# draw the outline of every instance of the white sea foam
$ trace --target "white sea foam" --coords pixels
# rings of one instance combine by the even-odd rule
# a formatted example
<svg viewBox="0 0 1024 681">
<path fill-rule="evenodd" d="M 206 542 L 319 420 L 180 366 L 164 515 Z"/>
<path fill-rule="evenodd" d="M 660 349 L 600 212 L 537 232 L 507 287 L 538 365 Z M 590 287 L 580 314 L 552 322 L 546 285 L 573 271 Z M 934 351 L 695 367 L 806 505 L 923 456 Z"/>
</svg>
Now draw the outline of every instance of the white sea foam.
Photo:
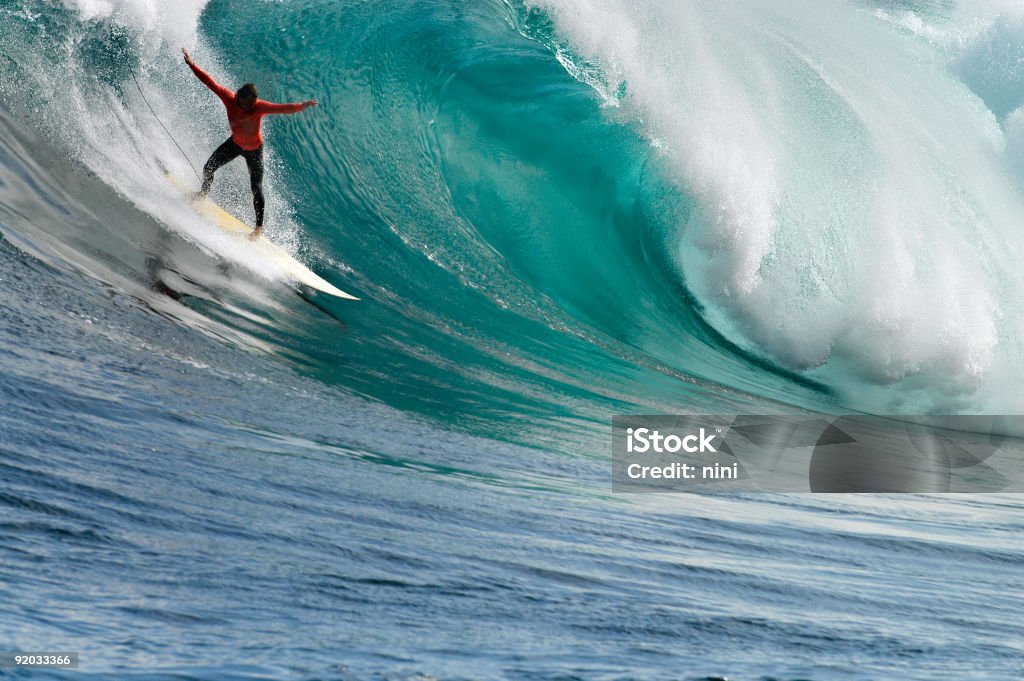
<svg viewBox="0 0 1024 681">
<path fill-rule="evenodd" d="M 621 107 L 664 147 L 667 163 L 696 205 L 687 224 L 678 226 L 678 262 L 689 286 L 708 307 L 710 320 L 738 342 L 783 364 L 823 379 L 863 407 L 865 399 L 879 408 L 1018 408 L 1018 392 L 994 387 L 1024 373 L 1024 279 L 1018 263 L 1024 202 L 1013 167 L 1024 137 L 1024 114 L 1015 115 L 1009 148 L 999 119 L 957 74 L 958 61 L 1002 14 L 977 12 L 908 31 L 905 21 L 896 28 L 861 4 L 791 0 L 784 2 L 636 2 L 632 0 L 537 0 L 582 59 L 598 63 L 628 86 Z M 935 39 L 956 34 L 960 42 Z"/>
<path fill-rule="evenodd" d="M 77 12 L 83 21 L 92 21 L 112 19 L 135 32 L 144 33 L 151 37 L 156 36 L 173 45 L 189 43 L 195 36 L 199 18 L 208 0 L 176 0 L 169 2 L 162 0 L 63 0 L 65 6 Z"/>
</svg>

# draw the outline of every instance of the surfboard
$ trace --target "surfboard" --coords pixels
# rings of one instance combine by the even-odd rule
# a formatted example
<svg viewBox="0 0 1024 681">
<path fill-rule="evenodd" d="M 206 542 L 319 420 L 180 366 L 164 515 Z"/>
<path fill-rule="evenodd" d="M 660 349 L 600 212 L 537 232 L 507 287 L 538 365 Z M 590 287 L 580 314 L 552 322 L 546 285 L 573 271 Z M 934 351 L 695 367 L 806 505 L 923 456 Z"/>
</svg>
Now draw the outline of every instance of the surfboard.
<svg viewBox="0 0 1024 681">
<path fill-rule="evenodd" d="M 296 281 L 315 290 L 349 300 L 360 299 L 339 289 L 322 278 L 263 235 L 255 241 L 250 241 L 248 237 L 252 231 L 250 227 L 218 205 L 207 197 L 193 198 L 193 192 L 186 183 L 173 175 L 167 174 L 168 180 L 191 201 L 193 208 L 211 224 L 239 240 L 238 248 L 252 249 L 262 258 L 272 263 L 287 275 Z"/>
</svg>

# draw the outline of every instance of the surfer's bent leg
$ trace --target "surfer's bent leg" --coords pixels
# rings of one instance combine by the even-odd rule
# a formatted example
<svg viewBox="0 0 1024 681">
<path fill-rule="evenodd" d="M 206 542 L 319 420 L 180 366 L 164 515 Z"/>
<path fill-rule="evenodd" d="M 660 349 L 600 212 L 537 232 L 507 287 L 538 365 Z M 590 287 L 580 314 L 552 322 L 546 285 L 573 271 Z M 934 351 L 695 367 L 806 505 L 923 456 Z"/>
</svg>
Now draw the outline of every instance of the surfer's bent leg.
<svg viewBox="0 0 1024 681">
<path fill-rule="evenodd" d="M 262 189 L 263 171 L 263 149 L 261 145 L 258 149 L 244 152 L 245 157 L 250 175 L 251 188 L 253 195 L 254 206 L 256 221 L 256 227 L 261 228 L 264 223 L 264 217 L 265 201 Z"/>
<path fill-rule="evenodd" d="M 203 179 L 201 193 L 205 195 L 209 190 L 212 184 L 215 171 L 244 152 L 230 137 L 214 151 L 204 166 L 203 171 Z"/>
</svg>

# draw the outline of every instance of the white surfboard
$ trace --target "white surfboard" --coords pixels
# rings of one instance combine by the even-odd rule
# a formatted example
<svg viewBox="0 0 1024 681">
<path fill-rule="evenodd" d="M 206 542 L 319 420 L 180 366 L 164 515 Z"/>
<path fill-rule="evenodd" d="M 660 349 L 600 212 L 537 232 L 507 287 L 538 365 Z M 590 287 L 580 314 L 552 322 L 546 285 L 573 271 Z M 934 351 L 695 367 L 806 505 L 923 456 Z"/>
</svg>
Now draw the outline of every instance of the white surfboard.
<svg viewBox="0 0 1024 681">
<path fill-rule="evenodd" d="M 261 257 L 271 262 L 290 277 L 302 284 L 319 291 L 345 299 L 358 300 L 360 299 L 337 288 L 313 272 L 281 248 L 262 235 L 257 241 L 251 241 L 247 238 L 253 229 L 207 198 L 203 197 L 190 201 L 195 210 L 212 224 L 223 231 L 239 239 L 239 248 L 253 249 Z M 185 183 L 173 175 L 167 174 L 168 180 L 189 198 L 193 193 Z"/>
</svg>

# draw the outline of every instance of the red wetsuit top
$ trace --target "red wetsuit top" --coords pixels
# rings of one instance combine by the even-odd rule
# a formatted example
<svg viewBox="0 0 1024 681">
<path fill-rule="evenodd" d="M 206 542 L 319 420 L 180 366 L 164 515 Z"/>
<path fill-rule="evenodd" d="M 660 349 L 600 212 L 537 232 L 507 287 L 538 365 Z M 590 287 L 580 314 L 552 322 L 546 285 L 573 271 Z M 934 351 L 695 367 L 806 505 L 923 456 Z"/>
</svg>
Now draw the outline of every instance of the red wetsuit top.
<svg viewBox="0 0 1024 681">
<path fill-rule="evenodd" d="M 232 132 L 232 140 L 243 150 L 252 151 L 262 147 L 261 122 L 264 115 L 271 114 L 293 114 L 303 110 L 303 103 L 293 103 L 279 104 L 257 99 L 250 111 L 243 111 L 237 103 L 235 93 L 217 82 L 208 74 L 193 63 L 191 68 L 200 81 L 221 99 L 226 109 L 228 119 Z"/>
</svg>

